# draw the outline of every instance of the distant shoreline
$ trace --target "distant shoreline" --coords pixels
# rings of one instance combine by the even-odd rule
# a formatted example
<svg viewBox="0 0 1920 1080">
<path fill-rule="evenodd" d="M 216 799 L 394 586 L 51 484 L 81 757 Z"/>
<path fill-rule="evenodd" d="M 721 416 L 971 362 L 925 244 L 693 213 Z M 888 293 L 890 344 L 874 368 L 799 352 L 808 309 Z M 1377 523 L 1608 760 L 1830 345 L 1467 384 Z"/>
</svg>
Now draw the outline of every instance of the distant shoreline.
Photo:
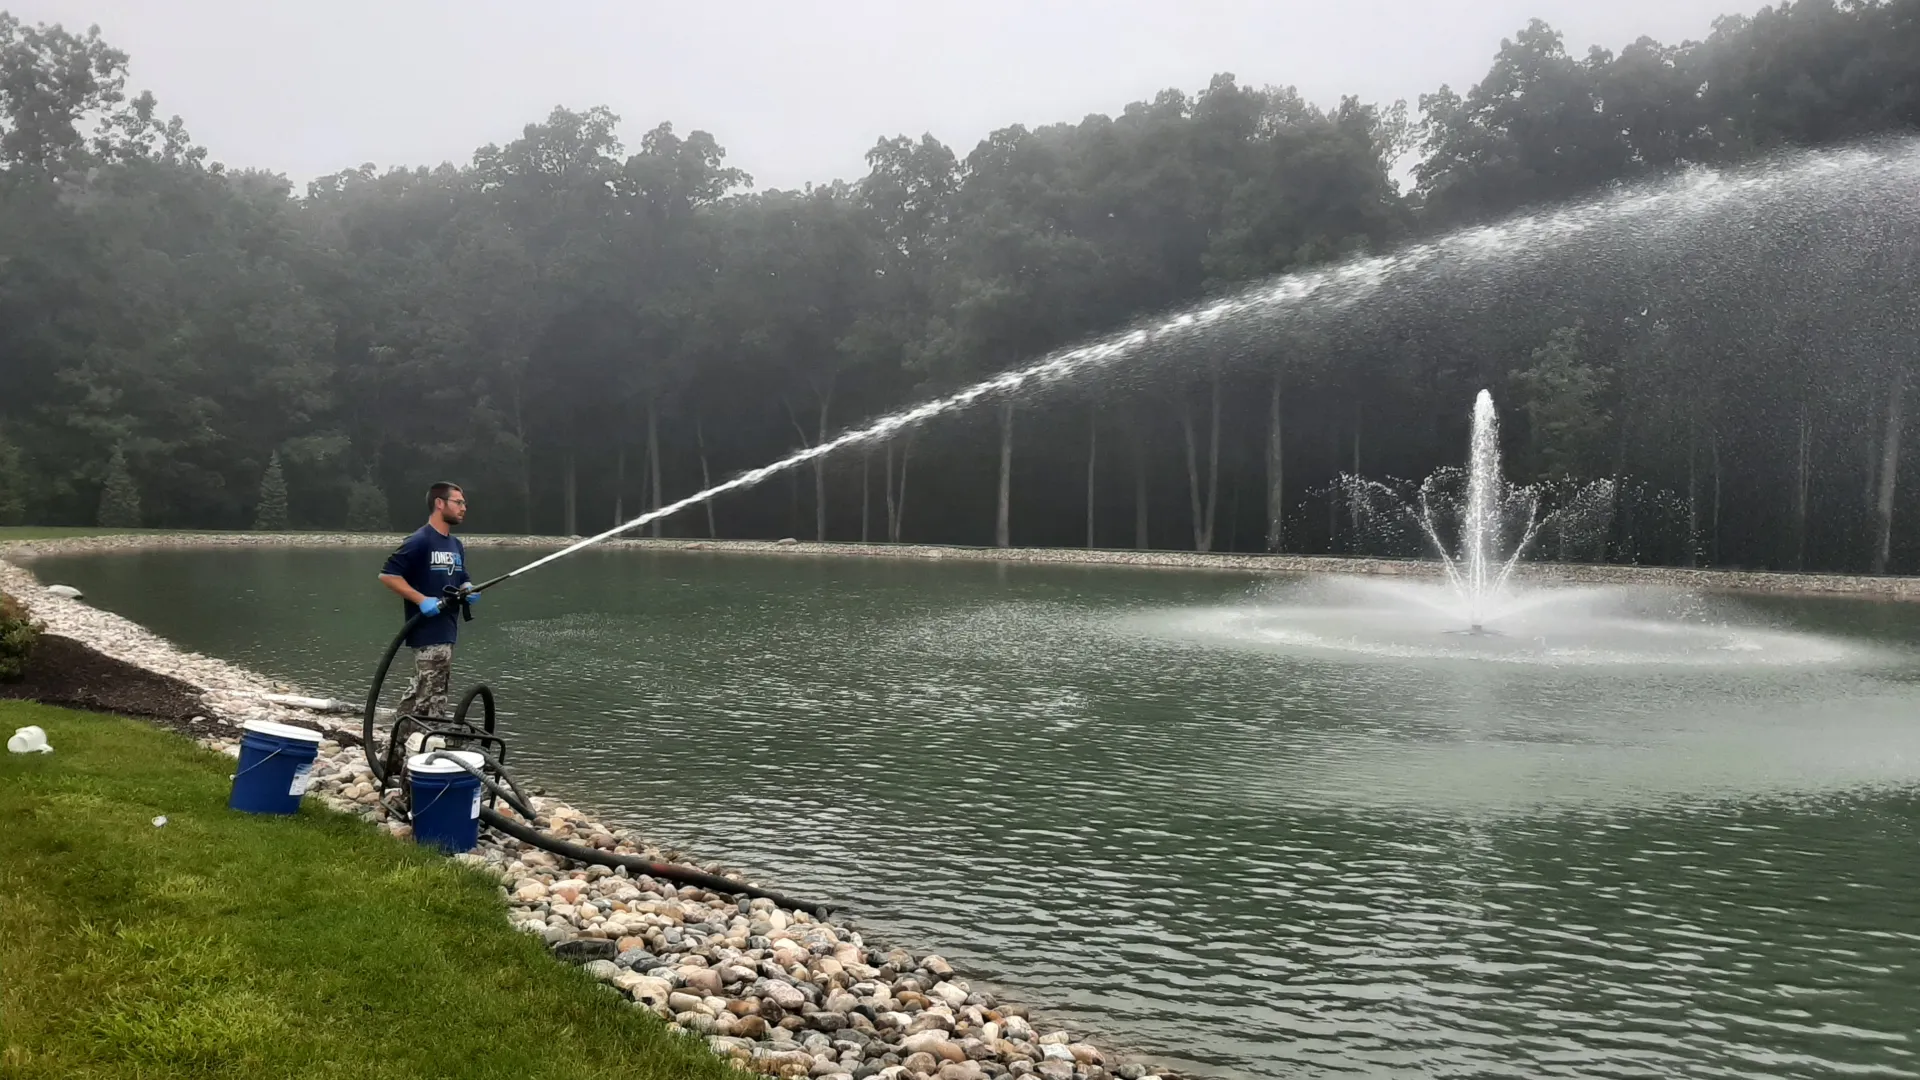
<svg viewBox="0 0 1920 1080">
<path fill-rule="evenodd" d="M 857 558 L 1073 566 L 1100 566 L 1217 571 L 1280 576 L 1315 574 L 1431 578 L 1443 573 L 1436 561 L 1355 557 L 1067 548 L 987 548 L 944 545 L 633 538 L 616 538 L 602 543 L 609 548 L 666 552 L 734 554 L 822 558 Z M 1515 576 L 1522 581 L 1588 585 L 1644 585 L 1718 592 L 1753 592 L 1780 595 L 1849 597 L 1920 602 L 1920 577 L 1747 571 L 1601 564 L 1522 563 Z M 0 556 L 19 563 L 46 556 L 176 548 L 260 546 L 294 547 L 381 546 L 396 544 L 403 534 L 303 533 L 179 533 L 153 532 L 8 539 L 0 532 Z M 578 538 L 474 534 L 463 536 L 469 547 L 558 549 Z"/>
</svg>

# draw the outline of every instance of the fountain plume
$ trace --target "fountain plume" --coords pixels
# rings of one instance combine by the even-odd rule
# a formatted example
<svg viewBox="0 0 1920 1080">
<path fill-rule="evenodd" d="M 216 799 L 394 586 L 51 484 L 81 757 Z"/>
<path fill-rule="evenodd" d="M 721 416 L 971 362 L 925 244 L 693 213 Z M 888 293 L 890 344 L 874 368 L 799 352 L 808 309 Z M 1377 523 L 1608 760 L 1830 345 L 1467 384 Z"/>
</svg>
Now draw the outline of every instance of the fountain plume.
<svg viewBox="0 0 1920 1080">
<path fill-rule="evenodd" d="M 1579 485 L 1552 484 L 1555 505 L 1542 512 L 1548 485 L 1509 485 L 1502 471 L 1497 414 L 1490 391 L 1481 389 L 1473 405 L 1467 466 L 1441 469 L 1422 481 L 1411 497 L 1387 483 L 1346 474 L 1338 481 L 1364 530 L 1389 537 L 1403 533 L 1410 522 L 1442 565 L 1471 633 L 1490 633 L 1488 623 L 1508 595 L 1508 585 L 1515 569 L 1545 531 L 1558 532 L 1563 555 L 1569 533 L 1580 539 L 1608 522 L 1614 504 L 1615 486 L 1610 478 Z"/>
</svg>

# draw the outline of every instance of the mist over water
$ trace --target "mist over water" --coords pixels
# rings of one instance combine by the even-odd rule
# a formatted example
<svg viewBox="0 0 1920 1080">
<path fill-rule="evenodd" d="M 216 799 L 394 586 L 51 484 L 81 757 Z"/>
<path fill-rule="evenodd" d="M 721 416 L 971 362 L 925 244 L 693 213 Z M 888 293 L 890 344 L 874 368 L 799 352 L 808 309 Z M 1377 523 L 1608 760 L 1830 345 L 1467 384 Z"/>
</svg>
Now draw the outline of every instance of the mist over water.
<svg viewBox="0 0 1920 1080">
<path fill-rule="evenodd" d="M 884 416 L 658 508 L 520 568 L 522 572 L 843 450 L 884 441 L 918 425 L 1003 397 L 1027 399 L 1090 380 L 1141 378 L 1156 363 L 1228 363 L 1268 347 L 1254 338 L 1277 333 L 1359 334 L 1397 321 L 1434 319 L 1441 305 L 1457 312 L 1525 282 L 1540 305 L 1566 303 L 1571 296 L 1596 305 L 1622 286 L 1675 298 L 1686 291 L 1748 290 L 1781 246 L 1811 235 L 1828 253 L 1798 264 L 1803 275 L 1823 266 L 1821 288 L 1832 288 L 1882 269 L 1886 259 L 1908 259 L 1920 233 L 1920 137 L 1861 147 L 1798 153 L 1728 171 L 1697 170 L 1588 201 L 1462 231 L 1384 255 L 1356 258 L 1321 269 L 1282 276 L 1054 353 L 956 391 Z"/>
</svg>

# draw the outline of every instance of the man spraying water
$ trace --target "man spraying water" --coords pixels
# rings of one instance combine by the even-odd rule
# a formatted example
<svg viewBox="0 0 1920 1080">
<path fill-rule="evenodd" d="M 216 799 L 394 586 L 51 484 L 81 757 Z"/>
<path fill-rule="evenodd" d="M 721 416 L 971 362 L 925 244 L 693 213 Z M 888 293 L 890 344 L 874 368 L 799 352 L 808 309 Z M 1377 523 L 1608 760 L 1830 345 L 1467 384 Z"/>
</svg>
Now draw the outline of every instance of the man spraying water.
<svg viewBox="0 0 1920 1080">
<path fill-rule="evenodd" d="M 378 579 L 388 588 L 403 598 L 405 619 L 424 614 L 405 641 L 415 654 L 415 674 L 398 711 L 421 718 L 446 719 L 453 651 L 457 636 L 457 605 L 442 602 L 448 588 L 461 589 L 472 584 L 464 562 L 464 546 L 451 530 L 463 523 L 468 507 L 460 486 L 443 482 L 432 485 L 428 492 L 429 519 L 389 556 Z M 478 601 L 478 593 L 468 592 L 468 606 Z"/>
</svg>

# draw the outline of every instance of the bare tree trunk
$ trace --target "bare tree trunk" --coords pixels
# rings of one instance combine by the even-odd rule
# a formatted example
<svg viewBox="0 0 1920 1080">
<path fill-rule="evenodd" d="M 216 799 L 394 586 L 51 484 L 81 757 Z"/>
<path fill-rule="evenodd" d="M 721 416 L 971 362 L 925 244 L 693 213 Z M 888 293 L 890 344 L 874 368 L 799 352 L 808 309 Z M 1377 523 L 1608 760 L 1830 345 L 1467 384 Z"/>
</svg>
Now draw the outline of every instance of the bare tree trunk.
<svg viewBox="0 0 1920 1080">
<path fill-rule="evenodd" d="M 702 490 L 708 490 L 713 486 L 710 477 L 708 456 L 704 442 L 703 419 L 696 416 L 696 443 L 701 471 Z M 709 528 L 709 539 L 717 539 L 716 511 L 714 504 L 715 500 L 711 497 L 703 501 Z"/>
<path fill-rule="evenodd" d="M 1882 445 L 1876 513 L 1876 536 L 1872 574 L 1886 574 L 1890 560 L 1891 534 L 1903 417 L 1905 370 L 1903 365 L 1896 363 L 1893 378 L 1889 387 L 1887 416 Z"/>
<path fill-rule="evenodd" d="M 624 494 L 626 450 L 623 438 L 617 448 L 615 494 L 614 525 L 617 526 L 625 523 L 623 498 Z"/>
<path fill-rule="evenodd" d="M 814 459 L 816 540 L 823 543 L 827 538 L 826 459 L 823 455 Z M 830 374 L 823 389 L 815 387 L 819 403 L 818 422 L 815 446 L 823 444 L 828 439 L 830 406 L 834 392 L 835 377 Z"/>
<path fill-rule="evenodd" d="M 1804 571 L 1808 544 L 1808 515 L 1810 496 L 1811 429 L 1808 408 L 1803 399 L 1799 418 L 1797 466 L 1793 505 L 1794 523 L 1793 531 L 1794 547 L 1791 565 L 1795 571 Z"/>
<path fill-rule="evenodd" d="M 1185 436 L 1195 551 L 1210 552 L 1214 533 L 1218 488 L 1219 429 L 1221 403 L 1219 378 L 1216 372 L 1211 385 L 1211 407 L 1206 489 L 1203 503 L 1195 432 L 1190 408 L 1183 397 L 1181 418 Z"/>
<path fill-rule="evenodd" d="M 897 542 L 899 533 L 898 522 L 898 510 L 895 499 L 893 442 L 889 438 L 884 447 L 884 497 L 887 520 L 887 534 L 889 541 Z"/>
<path fill-rule="evenodd" d="M 1594 564 L 1605 564 L 1608 560 L 1608 548 L 1611 537 L 1619 536 L 1624 544 L 1633 527 L 1630 499 L 1627 512 L 1622 510 L 1622 496 L 1633 417 L 1638 407 L 1637 398 L 1629 397 L 1621 412 L 1611 470 L 1612 492 L 1608 506 L 1606 528 L 1598 532 L 1592 557 Z"/>
<path fill-rule="evenodd" d="M 533 533 L 533 491 L 531 453 L 522 405 L 522 394 L 517 386 L 514 392 L 513 412 L 515 433 L 518 440 L 521 470 L 520 481 L 523 504 L 522 509 L 523 533 L 529 535 Z"/>
<path fill-rule="evenodd" d="M 813 391 L 819 407 L 816 434 L 810 437 L 790 402 L 783 397 L 782 402 L 799 437 L 803 448 L 809 449 L 826 441 L 832 396 L 834 391 L 834 378 L 830 376 L 823 388 L 809 379 L 809 386 Z M 827 504 L 826 499 L 826 461 L 824 457 L 816 457 L 811 461 L 814 483 L 815 539 L 824 543 L 826 537 Z"/>
<path fill-rule="evenodd" d="M 1266 508 L 1267 517 L 1266 550 L 1270 553 L 1280 553 L 1284 543 L 1284 490 L 1282 404 L 1282 373 L 1276 369 L 1272 379 L 1267 445 Z"/>
<path fill-rule="evenodd" d="M 1014 402 L 1010 399 L 1003 403 L 1001 411 L 1001 433 L 999 467 L 999 481 L 996 526 L 996 547 L 1010 548 L 1010 504 L 1011 462 L 1013 442 L 1013 424 Z"/>
<path fill-rule="evenodd" d="M 654 396 L 649 395 L 647 401 L 648 450 L 651 486 L 651 511 L 657 511 L 664 505 L 657 402 Z M 651 524 L 651 535 L 657 539 L 663 535 L 663 522 L 657 518 Z"/>
<path fill-rule="evenodd" d="M 1329 554 L 1338 553 L 1338 519 L 1339 499 L 1333 490 L 1341 485 L 1337 483 L 1339 471 L 1340 447 L 1340 434 L 1337 429 L 1337 425 L 1329 424 L 1328 429 L 1330 440 L 1330 456 L 1331 468 L 1335 475 L 1336 483 L 1329 487 L 1327 501 L 1327 519 L 1328 533 L 1327 550 Z"/>
<path fill-rule="evenodd" d="M 1206 505 L 1205 550 L 1211 550 L 1216 530 L 1220 470 L 1219 466 L 1222 400 L 1220 375 L 1216 369 L 1212 377 L 1211 398 L 1210 437 L 1208 463 L 1209 478 Z"/>
<path fill-rule="evenodd" d="M 1224 550 L 1228 552 L 1237 552 L 1238 531 L 1240 526 L 1244 487 L 1236 472 L 1236 479 L 1231 488 L 1232 495 L 1231 499 L 1228 528 L 1225 534 L 1225 543 Z"/>
<path fill-rule="evenodd" d="M 1149 481 L 1147 467 L 1147 442 L 1141 416 L 1136 413 L 1133 418 L 1132 435 L 1135 488 L 1134 496 L 1135 522 L 1135 548 L 1141 550 L 1148 550 L 1150 539 L 1149 516 Z"/>
<path fill-rule="evenodd" d="M 1718 442 L 1718 433 L 1717 427 L 1709 429 L 1709 447 L 1711 466 L 1713 474 L 1713 498 L 1711 510 L 1711 524 L 1710 567 L 1722 564 L 1721 543 L 1722 470 Z"/>
<path fill-rule="evenodd" d="M 564 518 L 565 534 L 569 536 L 579 535 L 577 516 L 577 473 L 575 452 L 570 448 L 566 454 L 564 485 Z"/>
<path fill-rule="evenodd" d="M 1362 419 L 1361 402 L 1356 398 L 1353 410 L 1352 444 L 1351 449 L 1351 475 L 1357 479 L 1361 474 L 1361 451 Z"/>
<path fill-rule="evenodd" d="M 1089 419 L 1089 444 L 1086 479 L 1086 547 L 1091 550 L 1095 547 L 1096 521 L 1096 469 L 1097 461 L 1098 405 L 1091 407 Z"/>
<path fill-rule="evenodd" d="M 860 539 L 861 544 L 868 544 L 870 539 L 870 452 L 864 444 L 862 447 Z"/>
<path fill-rule="evenodd" d="M 1350 475 L 1357 481 L 1361 475 L 1362 402 L 1357 396 L 1353 408 L 1353 419 Z M 1361 553 L 1362 547 L 1361 522 L 1361 506 L 1355 489 L 1349 486 L 1349 504 L 1350 546 L 1355 554 Z"/>
<path fill-rule="evenodd" d="M 1203 526 L 1204 522 L 1198 470 L 1198 454 L 1191 408 L 1182 390 L 1180 417 L 1189 485 L 1190 517 L 1194 550 L 1204 552 Z"/>
<path fill-rule="evenodd" d="M 1698 565 L 1698 554 L 1701 549 L 1698 502 L 1699 492 L 1697 473 L 1697 424 L 1690 415 L 1688 423 L 1687 492 L 1688 519 L 1687 526 L 1687 550 L 1684 565 L 1691 567 Z"/>
<path fill-rule="evenodd" d="M 891 440 L 887 445 L 886 467 L 887 473 L 888 540 L 897 544 L 902 540 L 907 471 L 913 437 L 910 431 L 901 445 L 900 464 L 897 491 L 894 480 L 892 445 Z"/>
</svg>

